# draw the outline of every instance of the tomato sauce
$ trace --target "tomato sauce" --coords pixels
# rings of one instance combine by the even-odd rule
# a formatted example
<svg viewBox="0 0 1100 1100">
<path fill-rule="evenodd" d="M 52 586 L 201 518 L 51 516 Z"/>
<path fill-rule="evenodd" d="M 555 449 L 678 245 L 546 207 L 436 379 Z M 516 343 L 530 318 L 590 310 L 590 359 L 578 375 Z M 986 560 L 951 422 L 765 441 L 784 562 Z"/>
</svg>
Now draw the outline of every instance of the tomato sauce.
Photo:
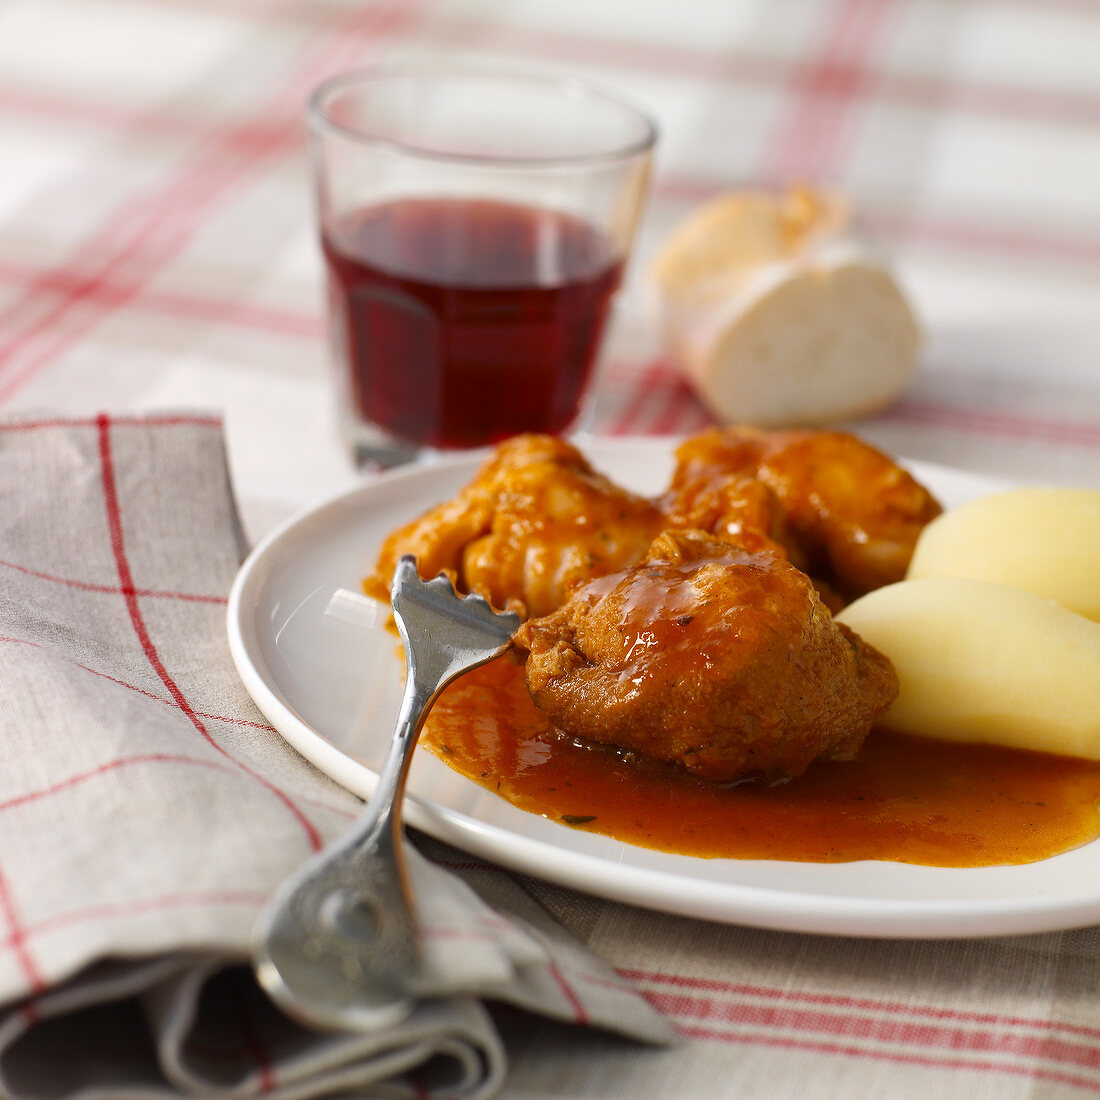
<svg viewBox="0 0 1100 1100">
<path fill-rule="evenodd" d="M 527 693 L 522 665 L 507 656 L 468 674 L 449 687 L 435 704 L 422 733 L 422 744 L 453 768 L 520 808 L 575 827 L 645 847 L 699 857 L 834 862 L 870 859 L 937 866 L 971 867 L 1032 862 L 1073 848 L 1100 836 L 1100 763 L 986 745 L 963 744 L 873 731 L 856 762 L 817 762 L 801 777 L 773 785 L 753 779 L 722 786 L 633 754 L 579 741 L 554 727 L 538 712 Z"/>
</svg>

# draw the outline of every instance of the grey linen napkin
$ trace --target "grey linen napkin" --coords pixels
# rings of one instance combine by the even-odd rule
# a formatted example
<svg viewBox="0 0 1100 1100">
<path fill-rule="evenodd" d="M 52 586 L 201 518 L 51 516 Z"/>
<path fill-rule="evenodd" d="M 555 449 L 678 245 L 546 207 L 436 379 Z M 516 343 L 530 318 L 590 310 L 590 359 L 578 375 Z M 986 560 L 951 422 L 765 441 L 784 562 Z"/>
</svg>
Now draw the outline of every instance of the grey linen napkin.
<svg viewBox="0 0 1100 1100">
<path fill-rule="evenodd" d="M 552 919 L 516 877 L 419 836 L 413 871 L 422 905 L 429 965 L 436 976 L 438 997 L 424 1001 L 407 1022 L 383 1034 L 314 1033 L 289 1022 L 261 993 L 248 966 L 249 935 L 256 912 L 281 879 L 354 819 L 361 804 L 290 750 L 252 705 L 233 670 L 224 636 L 225 597 L 245 549 L 230 490 L 221 425 L 215 417 L 165 416 L 0 420 L 0 1092 L 15 1098 L 228 1096 L 488 1096 L 500 1088 L 506 1061 L 486 1000 L 652 1042 L 667 1042 L 671 1029 L 642 997 Z"/>
</svg>

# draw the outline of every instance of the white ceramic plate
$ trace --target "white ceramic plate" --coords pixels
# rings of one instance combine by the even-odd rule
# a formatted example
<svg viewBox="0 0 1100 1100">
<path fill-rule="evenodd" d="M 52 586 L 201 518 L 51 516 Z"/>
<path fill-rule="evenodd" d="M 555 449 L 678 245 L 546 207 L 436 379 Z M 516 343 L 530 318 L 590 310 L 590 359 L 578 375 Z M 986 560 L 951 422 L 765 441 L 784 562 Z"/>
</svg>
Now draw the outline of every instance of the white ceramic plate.
<svg viewBox="0 0 1100 1100">
<path fill-rule="evenodd" d="M 1100 841 L 1035 864 L 975 869 L 944 869 L 871 861 L 836 864 L 701 859 L 652 851 L 573 829 L 515 808 L 423 752 L 416 755 L 409 781 L 406 820 L 429 834 L 502 865 L 596 895 L 689 916 L 775 929 L 832 934 L 917 938 L 991 935 L 1054 930 L 1100 922 Z M 357 591 L 385 534 L 453 493 L 470 479 L 481 458 L 474 456 L 386 475 L 290 520 L 259 544 L 242 567 L 231 594 L 228 611 L 229 642 L 241 677 L 260 709 L 291 745 L 333 779 L 363 797 L 368 797 L 391 734 L 399 700 L 401 674 L 394 635 L 328 612 L 330 597 L 340 589 Z M 583 446 L 595 465 L 625 486 L 651 494 L 664 486 L 672 463 L 669 444 L 657 440 L 589 442 Z M 913 464 L 914 472 L 949 506 L 1003 486 L 959 471 Z"/>
</svg>

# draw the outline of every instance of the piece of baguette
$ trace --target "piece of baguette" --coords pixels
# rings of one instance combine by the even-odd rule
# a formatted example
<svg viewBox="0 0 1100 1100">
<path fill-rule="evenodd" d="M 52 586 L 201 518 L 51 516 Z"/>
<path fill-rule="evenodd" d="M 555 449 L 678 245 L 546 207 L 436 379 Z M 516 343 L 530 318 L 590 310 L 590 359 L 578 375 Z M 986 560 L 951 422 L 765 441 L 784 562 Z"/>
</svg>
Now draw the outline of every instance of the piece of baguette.
<svg viewBox="0 0 1100 1100">
<path fill-rule="evenodd" d="M 894 400 L 908 381 L 919 345 L 920 331 L 910 306 L 887 268 L 850 233 L 850 216 L 844 203 L 801 188 L 781 198 L 756 192 L 724 196 L 702 207 L 671 234 L 652 266 L 669 354 L 719 420 L 771 427 L 820 424 L 870 413 Z"/>
</svg>

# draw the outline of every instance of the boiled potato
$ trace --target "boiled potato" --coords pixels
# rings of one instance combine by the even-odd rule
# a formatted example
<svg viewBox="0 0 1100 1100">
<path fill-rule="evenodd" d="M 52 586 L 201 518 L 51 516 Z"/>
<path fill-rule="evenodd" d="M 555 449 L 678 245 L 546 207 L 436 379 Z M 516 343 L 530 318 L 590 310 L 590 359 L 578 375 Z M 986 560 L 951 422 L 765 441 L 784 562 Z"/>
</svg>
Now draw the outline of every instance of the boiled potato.
<svg viewBox="0 0 1100 1100">
<path fill-rule="evenodd" d="M 892 660 L 900 681 L 900 694 L 881 722 L 896 731 L 955 740 L 992 743 L 1100 760 L 1100 624 L 1032 593 L 991 582 L 962 578 L 907 580 L 875 590 L 846 607 L 837 617 Z"/>
<path fill-rule="evenodd" d="M 1009 585 L 1053 600 L 1089 618 L 1100 621 L 1100 490 L 1064 488 L 1021 488 L 987 496 L 944 513 L 927 526 L 918 540 L 907 577 L 966 577 Z"/>
</svg>

